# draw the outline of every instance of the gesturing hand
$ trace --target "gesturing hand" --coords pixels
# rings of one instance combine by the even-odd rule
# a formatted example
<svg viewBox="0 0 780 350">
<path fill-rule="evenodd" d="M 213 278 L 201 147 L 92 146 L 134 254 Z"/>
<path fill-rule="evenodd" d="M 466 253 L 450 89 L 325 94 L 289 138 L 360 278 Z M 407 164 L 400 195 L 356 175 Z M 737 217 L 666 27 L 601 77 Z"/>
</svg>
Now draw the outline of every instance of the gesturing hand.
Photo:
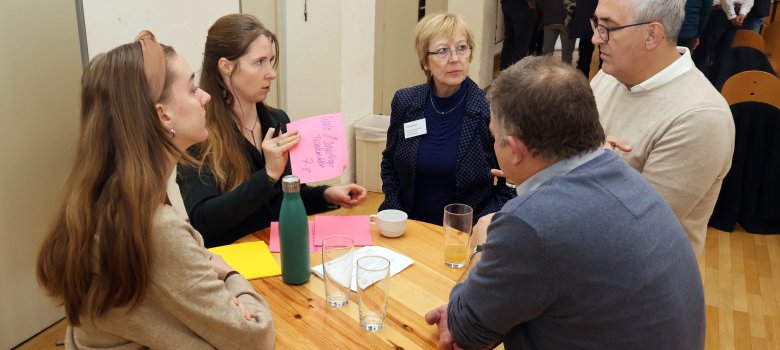
<svg viewBox="0 0 780 350">
<path fill-rule="evenodd" d="M 345 185 L 331 186 L 325 190 L 324 195 L 326 201 L 335 205 L 338 205 L 346 209 L 351 209 L 352 207 L 361 203 L 366 199 L 366 189 L 356 184 Z"/>
<path fill-rule="evenodd" d="M 299 142 L 300 138 L 297 131 L 290 131 L 273 138 L 274 128 L 269 128 L 263 139 L 261 146 L 266 163 L 265 167 L 267 175 L 278 181 L 286 167 L 289 155 L 289 150 Z"/>
<path fill-rule="evenodd" d="M 604 148 L 615 150 L 618 149 L 624 152 L 629 152 L 632 150 L 632 146 L 629 145 L 627 141 L 621 138 L 613 136 L 607 136 L 605 141 Z"/>
</svg>

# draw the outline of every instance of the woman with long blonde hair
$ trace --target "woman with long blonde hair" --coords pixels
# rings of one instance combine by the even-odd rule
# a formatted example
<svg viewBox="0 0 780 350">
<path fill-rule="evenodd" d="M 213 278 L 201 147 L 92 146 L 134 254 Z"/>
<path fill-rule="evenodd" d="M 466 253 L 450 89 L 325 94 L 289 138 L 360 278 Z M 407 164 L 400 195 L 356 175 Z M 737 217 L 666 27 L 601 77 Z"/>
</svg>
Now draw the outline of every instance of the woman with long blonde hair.
<svg viewBox="0 0 780 350">
<path fill-rule="evenodd" d="M 187 148 L 207 137 L 204 107 L 211 97 L 194 84 L 194 75 L 188 65 L 172 48 L 158 44 L 153 34 L 144 30 L 133 43 L 123 45 L 95 57 L 84 70 L 82 79 L 81 124 L 76 159 L 65 187 L 63 202 L 40 249 L 37 266 L 38 281 L 49 294 L 64 305 L 68 322 L 66 341 L 67 348 L 270 348 L 274 342 L 273 320 L 266 303 L 245 279 L 219 257 L 211 254 L 204 248 L 201 236 L 171 207 L 166 195 L 166 180 L 180 158 L 192 162 L 184 153 Z"/>
<path fill-rule="evenodd" d="M 203 163 L 203 168 L 180 167 L 177 179 L 188 214 L 194 227 L 202 233 L 207 247 L 228 244 L 248 234 L 268 227 L 272 221 L 278 220 L 282 198 L 280 177 L 291 174 L 288 151 L 300 141 L 297 132 L 285 132 L 290 119 L 284 111 L 270 107 L 265 104 L 272 82 L 276 77 L 275 67 L 279 52 L 277 38 L 253 16 L 246 14 L 233 14 L 220 17 L 208 31 L 200 80 L 200 87 L 215 97 L 207 108 L 208 141 L 194 147 L 194 153 Z M 339 207 L 351 208 L 365 200 L 366 191 L 363 187 L 353 184 L 332 186 L 301 186 L 301 195 L 308 214 L 314 214 Z"/>
</svg>

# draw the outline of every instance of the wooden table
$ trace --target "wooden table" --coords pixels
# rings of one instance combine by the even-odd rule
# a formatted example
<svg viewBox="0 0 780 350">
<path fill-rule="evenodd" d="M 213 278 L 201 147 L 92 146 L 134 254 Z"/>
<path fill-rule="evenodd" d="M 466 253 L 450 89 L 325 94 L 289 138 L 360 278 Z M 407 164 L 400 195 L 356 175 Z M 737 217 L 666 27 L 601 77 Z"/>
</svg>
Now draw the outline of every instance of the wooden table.
<svg viewBox="0 0 780 350">
<path fill-rule="evenodd" d="M 251 281 L 255 288 L 266 300 L 271 308 L 275 324 L 277 349 L 434 349 L 438 347 L 438 335 L 435 326 L 427 325 L 424 318 L 426 312 L 448 301 L 450 291 L 465 270 L 448 268 L 444 263 L 442 230 L 440 226 L 409 220 L 406 234 L 397 238 L 389 238 L 379 235 L 376 226 L 371 227 L 373 244 L 391 249 L 415 260 L 411 266 L 392 277 L 390 281 L 387 316 L 382 331 L 369 332 L 362 329 L 359 324 L 356 294 L 351 293 L 349 306 L 342 308 L 331 308 L 325 302 L 323 281 L 314 274 L 305 285 L 293 286 L 285 284 L 280 276 Z M 239 243 L 261 239 L 268 242 L 268 229 L 242 238 Z M 311 253 L 312 266 L 321 264 L 321 253 Z M 278 252 L 274 257 L 279 261 Z"/>
</svg>

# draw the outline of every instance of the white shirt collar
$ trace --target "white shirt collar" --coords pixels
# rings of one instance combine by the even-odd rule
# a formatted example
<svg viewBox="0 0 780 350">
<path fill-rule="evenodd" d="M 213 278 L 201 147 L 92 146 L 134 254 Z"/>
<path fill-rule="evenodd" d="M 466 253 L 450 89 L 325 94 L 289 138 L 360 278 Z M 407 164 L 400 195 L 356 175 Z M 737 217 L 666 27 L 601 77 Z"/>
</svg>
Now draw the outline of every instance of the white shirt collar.
<svg viewBox="0 0 780 350">
<path fill-rule="evenodd" d="M 599 147 L 598 149 L 584 154 L 559 161 L 536 173 L 517 186 L 516 191 L 518 196 L 533 191 L 546 182 L 556 176 L 566 174 L 581 165 L 595 158 L 607 150 Z"/>
<path fill-rule="evenodd" d="M 646 91 L 653 89 L 675 79 L 693 68 L 694 64 L 691 57 L 691 54 L 687 47 L 677 47 L 677 51 L 682 55 L 668 66 L 645 81 L 637 85 L 633 86 L 630 90 L 631 93 Z"/>
</svg>

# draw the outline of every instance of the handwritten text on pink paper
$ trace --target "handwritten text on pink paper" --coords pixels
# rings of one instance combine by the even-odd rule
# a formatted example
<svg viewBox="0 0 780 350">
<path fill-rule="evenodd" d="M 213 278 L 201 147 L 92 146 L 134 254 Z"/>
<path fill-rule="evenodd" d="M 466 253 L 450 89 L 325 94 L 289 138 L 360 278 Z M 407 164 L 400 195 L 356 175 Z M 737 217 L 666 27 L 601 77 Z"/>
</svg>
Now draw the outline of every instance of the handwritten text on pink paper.
<svg viewBox="0 0 780 350">
<path fill-rule="evenodd" d="M 341 113 L 326 114 L 295 121 L 287 125 L 287 131 L 297 130 L 301 138 L 298 144 L 290 150 L 290 157 L 292 168 L 292 173 L 300 178 L 301 183 L 315 182 L 338 177 L 343 173 L 349 160 L 343 120 Z"/>
</svg>

